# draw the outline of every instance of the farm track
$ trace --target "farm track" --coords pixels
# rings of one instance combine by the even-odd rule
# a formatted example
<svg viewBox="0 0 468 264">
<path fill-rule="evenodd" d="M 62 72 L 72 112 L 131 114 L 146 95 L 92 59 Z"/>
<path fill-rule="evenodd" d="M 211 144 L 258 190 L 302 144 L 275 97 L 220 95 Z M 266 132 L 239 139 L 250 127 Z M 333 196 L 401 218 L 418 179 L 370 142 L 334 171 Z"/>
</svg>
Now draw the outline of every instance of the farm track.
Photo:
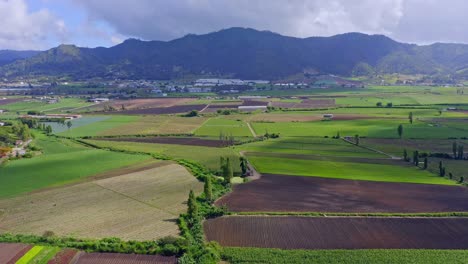
<svg viewBox="0 0 468 264">
<path fill-rule="evenodd" d="M 252 137 L 257 137 L 257 136 L 254 129 L 252 127 L 250 123 L 251 122 L 244 122 L 248 125 L 247 126 L 252 134 L 254 136 Z"/>
<path fill-rule="evenodd" d="M 263 174 L 261 178 L 248 183 L 234 186 L 233 191 L 216 201 L 217 206 L 226 205 L 229 210 L 236 212 L 318 212 L 329 213 L 333 212 L 340 213 L 421 213 L 454 212 L 468 212 L 468 189 L 464 187 L 426 184 L 397 183 L 349 180 L 314 177 L 307 177 L 267 174 Z"/>
<path fill-rule="evenodd" d="M 178 214 L 175 214 L 167 210 L 164 210 L 164 208 L 159 207 L 147 202 L 137 199 L 129 195 L 127 195 L 121 192 L 119 192 L 110 188 L 104 187 L 106 186 L 101 185 L 97 182 L 94 183 L 94 184 L 107 191 L 112 192 L 127 199 L 133 200 L 134 201 L 145 205 L 162 211 L 165 213 L 178 217 Z"/>
<path fill-rule="evenodd" d="M 204 222 L 204 228 L 207 240 L 219 242 L 222 246 L 237 247 L 253 247 L 291 249 L 468 249 L 468 218 L 400 218 L 338 217 L 334 218 L 314 217 L 299 217 L 295 216 L 279 217 L 247 216 L 234 216 L 211 219 Z"/>
<path fill-rule="evenodd" d="M 387 156 L 394 160 L 401 160 L 401 158 L 399 157 L 394 156 L 390 154 L 384 152 L 370 147 L 359 145 L 357 145 L 357 146 L 374 152 L 380 154 Z M 343 137 L 343 141 L 344 141 L 350 144 L 355 145 L 354 142 L 351 141 L 344 138 Z"/>
</svg>

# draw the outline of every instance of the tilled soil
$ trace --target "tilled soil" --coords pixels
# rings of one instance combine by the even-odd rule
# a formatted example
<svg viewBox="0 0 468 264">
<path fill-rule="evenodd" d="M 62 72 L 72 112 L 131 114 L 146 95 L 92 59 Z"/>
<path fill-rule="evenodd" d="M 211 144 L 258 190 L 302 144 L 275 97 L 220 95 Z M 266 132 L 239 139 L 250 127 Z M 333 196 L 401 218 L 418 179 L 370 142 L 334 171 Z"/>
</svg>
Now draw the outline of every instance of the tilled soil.
<svg viewBox="0 0 468 264">
<path fill-rule="evenodd" d="M 250 216 L 232 216 L 207 220 L 204 224 L 205 233 L 209 241 L 218 241 L 222 246 L 237 247 L 253 247 L 291 249 L 468 249 L 468 218 L 375 218 L 353 217 L 300 217 L 296 216 L 278 217 Z"/>
<path fill-rule="evenodd" d="M 216 206 L 226 205 L 231 211 L 240 212 L 328 212 L 351 213 L 420 213 L 443 212 L 468 212 L 468 189 L 464 187 L 423 184 L 396 183 L 348 180 L 312 177 L 288 176 L 284 175 L 264 174 L 260 179 L 244 184 L 234 186 L 233 192 L 216 201 Z"/>
</svg>

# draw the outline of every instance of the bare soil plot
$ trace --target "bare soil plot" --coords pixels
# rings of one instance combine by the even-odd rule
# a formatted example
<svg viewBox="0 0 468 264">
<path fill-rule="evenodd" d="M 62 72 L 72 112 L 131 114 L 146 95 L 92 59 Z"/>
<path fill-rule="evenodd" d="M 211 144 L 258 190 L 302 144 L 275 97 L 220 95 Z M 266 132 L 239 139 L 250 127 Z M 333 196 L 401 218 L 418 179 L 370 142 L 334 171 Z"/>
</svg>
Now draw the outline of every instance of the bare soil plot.
<svg viewBox="0 0 468 264">
<path fill-rule="evenodd" d="M 244 184 L 234 186 L 233 192 L 216 201 L 216 206 L 226 205 L 230 210 L 238 212 L 331 212 L 354 213 L 418 213 L 441 212 L 468 212 L 468 189 L 460 186 L 447 186 L 427 184 L 391 183 L 382 182 L 360 181 L 335 179 L 264 174 L 260 179 Z"/>
<path fill-rule="evenodd" d="M 194 98 L 152 98 L 150 99 L 143 99 L 121 100 L 116 100 L 111 102 L 112 106 L 118 109 L 123 105 L 127 109 L 147 108 L 162 107 L 168 107 L 187 103 L 197 100 Z"/>
<path fill-rule="evenodd" d="M 335 99 L 305 99 L 298 103 L 290 102 L 272 102 L 272 106 L 275 107 L 283 108 L 302 109 L 315 109 L 335 107 L 336 106 L 335 101 Z"/>
<path fill-rule="evenodd" d="M 186 138 L 178 137 L 121 137 L 117 138 L 103 138 L 102 140 L 108 141 L 127 142 L 149 143 L 168 144 L 184 145 L 193 146 L 217 147 L 225 147 L 226 145 L 224 141 L 218 140 L 214 140 L 204 139 L 193 137 L 184 137 Z"/>
<path fill-rule="evenodd" d="M 207 220 L 204 224 L 204 229 L 208 241 L 218 241 L 222 246 L 237 247 L 254 247 L 292 249 L 468 249 L 468 218 L 368 218 L 360 217 L 356 218 L 344 217 L 272 217 L 250 216 L 236 216 L 232 217 L 223 217 Z"/>
<path fill-rule="evenodd" d="M 116 264 L 114 263 L 123 264 L 177 264 L 177 258 L 172 256 L 168 257 L 167 256 L 153 255 L 144 255 L 128 254 L 106 253 L 84 253 L 78 259 L 75 264 Z"/>
<path fill-rule="evenodd" d="M 137 120 L 99 132 L 97 135 L 102 136 L 129 135 L 168 134 L 187 134 L 191 133 L 201 126 L 208 118 L 202 117 L 185 117 L 173 116 L 150 115 L 141 117 Z"/>
<path fill-rule="evenodd" d="M 170 235 L 178 235 L 178 228 L 176 221 L 179 214 L 186 211 L 186 201 L 189 190 L 193 189 L 196 193 L 202 191 L 202 184 L 195 179 L 184 167 L 174 164 L 118 176 L 32 194 L 9 199 L 0 200 L 0 211 L 4 212 L 0 222 L 0 229 L 6 232 L 42 235 L 45 231 L 53 231 L 56 235 L 73 236 L 88 238 L 118 237 L 122 239 L 141 240 L 151 240 Z"/>
<path fill-rule="evenodd" d="M 318 121 L 323 120 L 323 115 L 319 114 L 297 114 L 293 113 L 287 114 L 271 114 L 267 113 L 267 114 L 256 115 L 251 118 L 250 121 L 269 122 L 301 122 Z M 348 114 L 334 114 L 333 120 L 354 120 L 371 119 L 376 118 L 371 116 L 366 115 Z"/>
<path fill-rule="evenodd" d="M 25 99 L 23 98 L 10 98 L 6 99 L 0 99 L 0 105 L 5 105 L 17 102 L 23 101 Z"/>
<path fill-rule="evenodd" d="M 27 252 L 32 248 L 32 246 L 24 244 L 14 243 L 0 243 L 0 263 L 10 264 L 10 263 L 14 264 L 19 259 Z"/>
<path fill-rule="evenodd" d="M 63 250 L 57 253 L 52 259 L 48 261 L 48 264 L 68 264 L 72 263 L 72 260 L 75 259 L 78 253 L 78 251 L 73 249 L 63 249 Z"/>
<path fill-rule="evenodd" d="M 112 113 L 126 115 L 124 114 L 133 115 L 141 115 L 162 114 L 171 114 L 184 113 L 189 112 L 193 110 L 200 111 L 206 107 L 206 105 L 204 104 L 200 104 L 198 105 L 178 105 L 167 107 L 150 108 L 138 109 L 134 109 L 114 112 Z"/>
</svg>

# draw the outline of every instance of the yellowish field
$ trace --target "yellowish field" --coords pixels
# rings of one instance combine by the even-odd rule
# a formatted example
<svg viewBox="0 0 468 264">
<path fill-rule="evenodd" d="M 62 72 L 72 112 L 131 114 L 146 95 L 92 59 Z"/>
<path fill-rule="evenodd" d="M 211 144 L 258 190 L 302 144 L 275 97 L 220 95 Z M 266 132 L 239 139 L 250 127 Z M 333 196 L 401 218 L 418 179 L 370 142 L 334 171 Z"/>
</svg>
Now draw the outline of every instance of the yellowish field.
<svg viewBox="0 0 468 264">
<path fill-rule="evenodd" d="M 193 132 L 205 122 L 208 118 L 200 117 L 194 117 L 190 118 L 184 117 L 153 115 L 151 116 L 143 116 L 136 121 L 127 123 L 98 133 L 99 136 L 129 135 L 154 134 L 188 134 Z"/>
<path fill-rule="evenodd" d="M 46 231 L 52 231 L 58 235 L 69 235 L 84 238 L 93 238 L 116 237 L 129 240 L 151 240 L 170 235 L 178 235 L 176 220 L 181 213 L 186 211 L 186 202 L 190 188 L 199 193 L 202 189 L 202 185 L 183 167 L 175 164 L 169 163 L 162 166 L 142 171 L 61 188 L 53 189 L 11 199 L 0 200 L 0 232 L 6 232 L 41 235 Z"/>
</svg>

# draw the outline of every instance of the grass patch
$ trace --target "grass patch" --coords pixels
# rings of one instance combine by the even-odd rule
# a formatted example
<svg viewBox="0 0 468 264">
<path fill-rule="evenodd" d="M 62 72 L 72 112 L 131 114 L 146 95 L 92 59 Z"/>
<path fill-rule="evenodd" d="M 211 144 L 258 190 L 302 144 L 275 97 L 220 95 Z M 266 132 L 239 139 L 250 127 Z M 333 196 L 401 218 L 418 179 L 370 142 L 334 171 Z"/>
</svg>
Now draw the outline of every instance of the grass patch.
<svg viewBox="0 0 468 264">
<path fill-rule="evenodd" d="M 313 176 L 329 178 L 334 178 L 354 180 L 363 180 L 387 182 L 420 183 L 431 184 L 456 185 L 455 182 L 442 178 L 436 176 L 430 172 L 421 170 L 414 167 L 374 164 L 350 162 L 338 162 L 331 159 L 326 161 L 320 160 L 312 160 L 290 159 L 271 157 L 249 156 L 249 161 L 262 173 L 281 174 L 303 176 Z"/>
<path fill-rule="evenodd" d="M 76 137 L 95 136 L 100 135 L 101 132 L 112 129 L 116 127 L 124 125 L 131 122 L 137 121 L 141 117 L 135 116 L 113 116 L 97 122 L 91 123 L 81 126 L 75 128 L 73 127 L 69 130 L 57 134 L 62 136 L 71 137 Z"/>
<path fill-rule="evenodd" d="M 218 137 L 222 133 L 227 136 L 231 135 L 235 137 L 251 137 L 253 136 L 245 122 L 236 120 L 220 118 L 212 118 L 203 124 L 200 128 L 195 131 L 195 135 L 203 136 L 207 136 Z"/>
<path fill-rule="evenodd" d="M 303 154 L 346 157 L 350 156 L 355 157 L 385 157 L 385 156 L 360 147 L 347 143 L 342 140 L 310 137 L 291 137 L 287 138 L 283 138 L 261 141 L 237 146 L 236 149 L 252 152 L 260 152 L 294 154 Z"/>
<path fill-rule="evenodd" d="M 9 197 L 29 192 L 48 187 L 58 186 L 69 183 L 75 182 L 87 177 L 110 170 L 127 166 L 135 163 L 142 162 L 150 158 L 144 155 L 132 155 L 88 148 L 77 144 L 65 139 L 58 139 L 38 134 L 35 145 L 42 149 L 43 154 L 34 158 L 11 161 L 4 166 L 0 167 L 0 197 Z"/>
<path fill-rule="evenodd" d="M 172 158 L 183 159 L 194 161 L 203 165 L 211 171 L 218 171 L 220 168 L 220 157 L 229 157 L 235 173 L 240 173 L 239 158 L 239 154 L 231 148 L 219 148 L 195 146 L 189 146 L 170 144 L 139 143 L 131 142 L 120 142 L 96 140 L 86 140 L 84 141 L 100 147 L 116 150 L 139 152 L 151 154 L 164 155 Z"/>
<path fill-rule="evenodd" d="M 34 246 L 34 247 L 30 249 L 27 253 L 16 262 L 16 264 L 25 264 L 32 263 L 32 260 L 38 255 L 46 248 L 42 246 Z"/>
</svg>

